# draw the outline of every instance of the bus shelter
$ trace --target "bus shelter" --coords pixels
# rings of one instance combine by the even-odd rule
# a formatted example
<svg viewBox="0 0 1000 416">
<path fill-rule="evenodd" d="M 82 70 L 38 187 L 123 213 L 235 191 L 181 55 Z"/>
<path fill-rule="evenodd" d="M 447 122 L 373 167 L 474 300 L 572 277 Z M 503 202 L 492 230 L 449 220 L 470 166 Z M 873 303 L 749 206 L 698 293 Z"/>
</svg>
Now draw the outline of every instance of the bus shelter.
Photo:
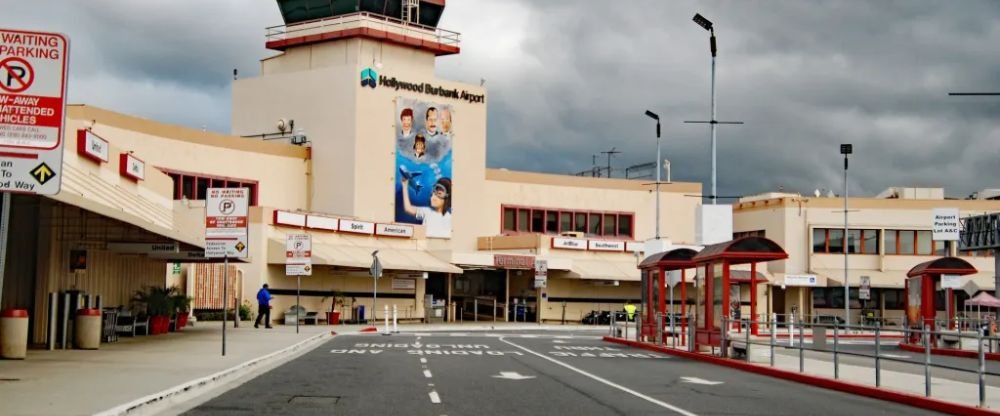
<svg viewBox="0 0 1000 416">
<path fill-rule="evenodd" d="M 653 254 L 642 261 L 639 265 L 642 274 L 643 292 L 642 300 L 643 322 L 642 330 L 644 336 L 653 336 L 656 332 L 656 314 L 663 316 L 674 316 L 676 307 L 672 304 L 667 311 L 666 302 L 668 297 L 666 293 L 667 288 L 671 286 L 667 284 L 668 274 L 679 274 L 679 280 L 673 284 L 680 284 L 680 324 L 681 342 L 684 343 L 686 320 L 687 313 L 686 308 L 687 300 L 686 279 L 686 269 L 691 269 L 696 266 L 692 259 L 698 252 L 689 248 L 678 248 L 669 251 Z M 665 320 L 662 324 L 669 329 L 669 321 Z M 673 304 L 679 300 L 674 299 Z"/>
<path fill-rule="evenodd" d="M 977 269 L 965 260 L 957 257 L 942 257 L 937 259 L 921 263 L 913 267 L 907 274 L 905 285 L 905 291 L 906 295 L 904 301 L 907 326 L 921 331 L 926 324 L 932 332 L 937 329 L 935 319 L 937 308 L 935 301 L 936 285 L 942 282 L 942 275 L 952 275 L 963 276 L 977 273 Z M 946 291 L 945 306 L 947 317 L 947 329 L 954 329 L 955 307 L 953 299 L 953 288 L 947 287 Z M 915 342 L 919 339 L 919 334 L 913 333 L 908 341 Z"/>
<path fill-rule="evenodd" d="M 735 318 L 734 312 L 739 310 L 739 282 L 734 279 L 730 269 L 732 265 L 750 264 L 750 276 L 756 276 L 756 263 L 787 259 L 788 255 L 780 245 L 765 237 L 749 236 L 725 242 L 707 246 L 692 259 L 697 268 L 696 285 L 697 290 L 695 323 L 696 327 L 695 347 L 699 349 L 703 347 L 715 347 L 720 346 L 723 317 Z M 757 284 L 750 284 L 750 308 L 751 322 L 757 314 Z M 731 307 L 732 291 L 735 287 L 737 308 Z M 758 330 L 755 322 L 750 327 L 751 334 L 756 335 Z"/>
</svg>

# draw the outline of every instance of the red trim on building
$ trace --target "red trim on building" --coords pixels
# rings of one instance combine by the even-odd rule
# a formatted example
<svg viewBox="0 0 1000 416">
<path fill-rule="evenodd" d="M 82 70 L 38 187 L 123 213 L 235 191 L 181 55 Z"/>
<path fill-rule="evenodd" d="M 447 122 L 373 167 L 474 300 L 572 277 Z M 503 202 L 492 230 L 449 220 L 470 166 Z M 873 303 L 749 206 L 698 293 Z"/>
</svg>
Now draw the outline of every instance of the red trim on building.
<svg viewBox="0 0 1000 416">
<path fill-rule="evenodd" d="M 0 318 L 28 318 L 29 316 L 28 311 L 24 309 L 5 309 L 0 312 Z"/>
<path fill-rule="evenodd" d="M 355 28 L 312 35 L 301 36 L 269 41 L 265 43 L 266 48 L 283 51 L 289 47 L 305 45 L 346 38 L 361 37 L 378 40 L 383 40 L 400 45 L 413 47 L 433 53 L 437 56 L 457 54 L 461 51 L 458 46 L 429 41 L 414 37 L 390 33 L 382 30 L 367 28 Z"/>
</svg>

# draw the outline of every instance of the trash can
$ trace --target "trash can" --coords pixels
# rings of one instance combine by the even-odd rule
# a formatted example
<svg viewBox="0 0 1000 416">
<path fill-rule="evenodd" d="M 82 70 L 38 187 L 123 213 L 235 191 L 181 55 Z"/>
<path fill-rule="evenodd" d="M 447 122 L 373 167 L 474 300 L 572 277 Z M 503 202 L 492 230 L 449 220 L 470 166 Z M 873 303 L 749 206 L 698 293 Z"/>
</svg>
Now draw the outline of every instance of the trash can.
<svg viewBox="0 0 1000 416">
<path fill-rule="evenodd" d="M 101 310 L 94 308 L 78 309 L 75 321 L 74 342 L 77 348 L 82 349 L 97 349 L 100 347 L 101 335 Z"/>
<path fill-rule="evenodd" d="M 21 309 L 7 309 L 0 312 L 0 358 L 5 359 L 25 359 L 26 357 L 29 318 L 27 310 Z"/>
<path fill-rule="evenodd" d="M 332 311 L 330 312 L 326 312 L 328 325 L 339 325 L 340 321 L 340 312 L 338 311 Z"/>
<path fill-rule="evenodd" d="M 355 309 L 355 321 L 358 323 L 362 323 L 366 322 L 365 317 L 365 306 L 363 305 L 358 305 Z"/>
</svg>

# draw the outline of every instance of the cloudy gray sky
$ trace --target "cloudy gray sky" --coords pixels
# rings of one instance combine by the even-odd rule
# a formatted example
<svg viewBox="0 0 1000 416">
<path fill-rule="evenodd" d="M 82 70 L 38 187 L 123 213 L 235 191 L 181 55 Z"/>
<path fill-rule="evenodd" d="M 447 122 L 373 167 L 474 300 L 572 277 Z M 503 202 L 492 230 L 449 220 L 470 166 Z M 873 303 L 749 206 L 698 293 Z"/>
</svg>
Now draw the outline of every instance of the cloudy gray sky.
<svg viewBox="0 0 1000 416">
<path fill-rule="evenodd" d="M 746 121 L 746 125 L 719 127 L 719 194 L 742 195 L 777 189 L 809 193 L 818 188 L 842 189 L 842 161 L 838 153 L 842 141 L 856 145 L 850 172 L 852 193 L 873 194 L 893 185 L 945 187 L 948 196 L 963 197 L 978 189 L 1000 186 L 1000 97 L 948 97 L 950 91 L 1000 91 L 1000 2 L 994 1 L 696 1 L 450 0 L 440 26 L 463 33 L 462 54 L 438 59 L 438 76 L 473 83 L 485 78 L 488 91 L 488 163 L 492 167 L 566 173 L 591 168 L 591 156 L 614 146 L 623 152 L 612 161 L 616 177 L 626 166 L 655 160 L 654 123 L 642 114 L 648 108 L 662 115 L 664 156 L 672 161 L 673 179 L 710 183 L 709 127 L 683 124 L 683 120 L 707 120 L 710 108 L 708 33 L 690 20 L 697 11 L 716 23 L 719 48 L 717 83 L 718 119 Z M 260 0 L 167 1 L 89 0 L 37 0 L 6 4 L 0 26 L 61 31 L 72 37 L 70 100 L 164 121 L 227 133 L 229 125 L 231 70 L 238 67 L 245 76 L 257 74 L 257 60 L 272 53 L 263 48 L 264 27 L 282 23 L 275 2 Z"/>
</svg>

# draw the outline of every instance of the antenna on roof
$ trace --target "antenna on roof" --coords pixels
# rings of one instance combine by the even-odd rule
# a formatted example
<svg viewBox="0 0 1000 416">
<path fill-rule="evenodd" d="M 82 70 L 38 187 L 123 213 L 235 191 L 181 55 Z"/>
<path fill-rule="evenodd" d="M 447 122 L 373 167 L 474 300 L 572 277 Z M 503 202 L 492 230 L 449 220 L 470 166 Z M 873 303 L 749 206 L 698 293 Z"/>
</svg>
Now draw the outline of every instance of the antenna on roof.
<svg viewBox="0 0 1000 416">
<path fill-rule="evenodd" d="M 612 147 L 609 151 L 604 151 L 600 152 L 607 155 L 607 160 L 608 160 L 607 164 L 608 178 L 611 178 L 612 174 L 611 161 L 612 156 L 623 152 L 618 151 L 617 152 L 615 147 Z"/>
</svg>

